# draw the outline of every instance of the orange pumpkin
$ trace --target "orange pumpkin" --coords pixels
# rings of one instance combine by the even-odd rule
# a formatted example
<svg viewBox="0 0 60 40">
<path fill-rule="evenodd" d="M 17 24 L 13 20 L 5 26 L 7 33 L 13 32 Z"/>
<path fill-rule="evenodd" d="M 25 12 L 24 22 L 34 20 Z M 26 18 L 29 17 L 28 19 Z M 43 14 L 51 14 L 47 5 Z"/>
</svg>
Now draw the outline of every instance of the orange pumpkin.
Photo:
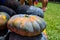
<svg viewBox="0 0 60 40">
<path fill-rule="evenodd" d="M 7 22 L 10 17 L 7 13 L 3 12 L 0 12 L 0 30 L 4 29 L 6 26 Z"/>
<path fill-rule="evenodd" d="M 21 14 L 20 15 L 16 15 L 11 18 L 8 22 L 8 26 L 7 26 L 11 31 L 23 36 L 35 36 L 39 34 L 45 29 L 46 25 L 45 21 L 41 18 L 37 16 L 33 15 L 27 15 L 23 14 L 25 15 Z"/>
</svg>

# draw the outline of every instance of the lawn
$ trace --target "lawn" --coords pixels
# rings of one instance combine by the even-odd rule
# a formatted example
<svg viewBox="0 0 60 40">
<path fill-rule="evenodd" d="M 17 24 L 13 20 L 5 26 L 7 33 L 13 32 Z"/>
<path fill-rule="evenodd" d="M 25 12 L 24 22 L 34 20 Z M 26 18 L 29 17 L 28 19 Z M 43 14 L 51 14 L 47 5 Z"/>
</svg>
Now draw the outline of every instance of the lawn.
<svg viewBox="0 0 60 40">
<path fill-rule="evenodd" d="M 47 8 L 46 12 L 44 12 L 44 20 L 45 20 L 47 24 L 46 28 L 48 37 L 48 40 L 60 40 L 60 4 L 56 3 L 49 2 Z M 39 4 L 36 6 L 40 6 L 40 4 Z"/>
</svg>

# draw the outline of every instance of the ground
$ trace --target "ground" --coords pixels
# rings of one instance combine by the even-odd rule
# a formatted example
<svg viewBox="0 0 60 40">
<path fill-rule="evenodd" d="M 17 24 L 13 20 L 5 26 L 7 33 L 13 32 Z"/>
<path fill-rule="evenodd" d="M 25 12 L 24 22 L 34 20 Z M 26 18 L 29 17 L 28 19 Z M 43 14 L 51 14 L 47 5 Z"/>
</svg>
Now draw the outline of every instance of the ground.
<svg viewBox="0 0 60 40">
<path fill-rule="evenodd" d="M 46 28 L 48 37 L 48 40 L 60 40 L 60 4 L 51 2 L 49 2 L 47 8 L 46 12 L 44 12 L 44 20 L 45 20 L 47 24 Z M 40 2 L 37 6 L 39 7 L 40 6 Z"/>
</svg>

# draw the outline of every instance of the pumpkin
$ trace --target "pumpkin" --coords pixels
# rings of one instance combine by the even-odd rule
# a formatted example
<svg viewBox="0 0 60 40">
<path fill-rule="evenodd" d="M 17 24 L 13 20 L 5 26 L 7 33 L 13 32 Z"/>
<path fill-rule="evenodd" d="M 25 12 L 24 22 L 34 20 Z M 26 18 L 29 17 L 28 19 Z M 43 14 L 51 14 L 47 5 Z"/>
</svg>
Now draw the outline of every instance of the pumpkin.
<svg viewBox="0 0 60 40">
<path fill-rule="evenodd" d="M 42 18 L 44 18 L 44 14 L 43 10 L 34 6 L 22 5 L 24 6 L 18 6 L 16 11 L 18 15 L 19 14 L 25 14 L 32 15 L 36 15 Z"/>
<path fill-rule="evenodd" d="M 45 34 L 43 32 L 42 35 L 41 40 L 47 40 L 47 38 Z"/>
<path fill-rule="evenodd" d="M 16 12 L 10 8 L 9 8 L 5 6 L 0 5 L 0 12 L 5 12 L 9 15 L 12 16 L 16 14 Z"/>
<path fill-rule="evenodd" d="M 7 13 L 3 12 L 0 12 L 0 30 L 4 29 L 6 27 L 7 21 L 8 21 L 10 17 Z"/>
<path fill-rule="evenodd" d="M 34 6 L 30 6 L 28 10 L 27 9 L 27 13 L 39 16 L 40 17 L 44 18 L 44 14 L 43 10 L 39 8 Z"/>
<path fill-rule="evenodd" d="M 7 40 L 47 40 L 46 36 L 42 33 L 39 35 L 31 37 L 27 37 L 19 35 L 15 33 L 13 33 L 11 32 L 9 36 L 9 39 Z"/>
<path fill-rule="evenodd" d="M 12 16 L 8 22 L 8 27 L 7 25 L 8 29 L 12 30 L 11 31 L 23 36 L 35 36 L 39 34 L 45 29 L 46 25 L 45 21 L 41 18 L 37 16 L 33 15 L 19 14 L 21 15 L 18 15 Z"/>
<path fill-rule="evenodd" d="M 17 7 L 20 6 L 20 2 L 19 4 L 18 0 L 0 0 L 0 5 L 4 5 L 12 9 L 16 10 Z"/>
</svg>

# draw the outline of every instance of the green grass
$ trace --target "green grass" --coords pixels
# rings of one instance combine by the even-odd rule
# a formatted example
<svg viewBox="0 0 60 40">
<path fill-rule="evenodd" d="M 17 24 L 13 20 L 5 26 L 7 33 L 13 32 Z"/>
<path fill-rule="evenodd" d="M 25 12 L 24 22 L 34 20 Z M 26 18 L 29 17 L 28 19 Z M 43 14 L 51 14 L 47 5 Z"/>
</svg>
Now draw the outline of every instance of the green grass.
<svg viewBox="0 0 60 40">
<path fill-rule="evenodd" d="M 46 26 L 48 37 L 49 40 L 60 40 L 60 4 L 50 3 L 48 4 L 48 8 L 46 12 L 45 13 L 45 19 L 47 23 L 47 28 Z"/>
<path fill-rule="evenodd" d="M 53 2 L 49 3 L 48 4 L 47 9 L 45 13 L 44 14 L 44 20 L 45 20 L 47 24 L 46 28 L 47 30 L 48 40 L 60 40 L 60 4 L 52 3 Z M 40 6 L 40 4 L 36 5 L 39 6 Z"/>
</svg>

